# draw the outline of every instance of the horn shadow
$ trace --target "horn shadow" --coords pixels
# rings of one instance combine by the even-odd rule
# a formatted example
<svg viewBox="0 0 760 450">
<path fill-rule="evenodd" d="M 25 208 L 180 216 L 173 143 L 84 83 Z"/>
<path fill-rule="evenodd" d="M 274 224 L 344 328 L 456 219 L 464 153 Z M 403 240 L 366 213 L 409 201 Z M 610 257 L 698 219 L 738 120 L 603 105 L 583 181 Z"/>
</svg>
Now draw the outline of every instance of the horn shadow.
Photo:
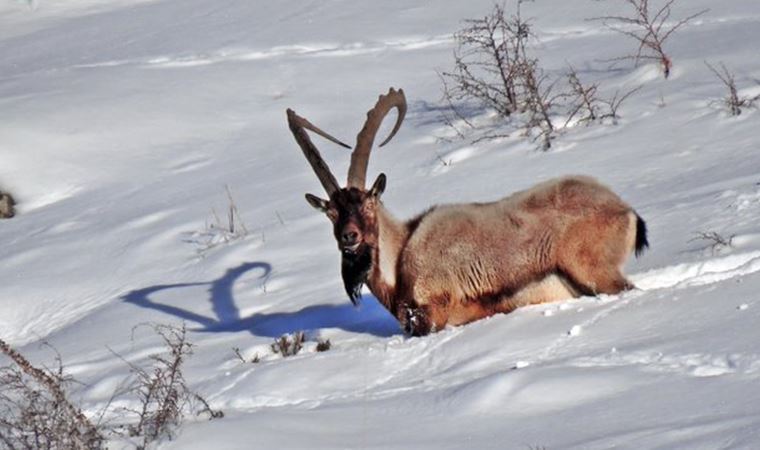
<svg viewBox="0 0 760 450">
<path fill-rule="evenodd" d="M 241 276 L 250 271 L 257 270 L 262 272 L 261 278 L 266 278 L 271 274 L 272 268 L 270 264 L 263 262 L 248 262 L 227 270 L 220 278 L 207 282 L 196 282 L 155 285 L 131 291 L 121 297 L 124 302 L 170 315 L 199 326 L 195 331 L 204 332 L 248 332 L 256 336 L 275 338 L 299 331 L 335 328 L 350 332 L 371 334 L 380 337 L 389 337 L 401 333 L 398 323 L 379 303 L 372 295 L 364 295 L 359 310 L 348 303 L 342 305 L 328 304 L 308 306 L 296 311 L 288 312 L 257 313 L 242 318 L 233 293 L 234 284 Z M 208 286 L 209 299 L 214 316 L 206 316 L 178 306 L 160 302 L 156 298 L 161 292 L 195 287 Z"/>
</svg>

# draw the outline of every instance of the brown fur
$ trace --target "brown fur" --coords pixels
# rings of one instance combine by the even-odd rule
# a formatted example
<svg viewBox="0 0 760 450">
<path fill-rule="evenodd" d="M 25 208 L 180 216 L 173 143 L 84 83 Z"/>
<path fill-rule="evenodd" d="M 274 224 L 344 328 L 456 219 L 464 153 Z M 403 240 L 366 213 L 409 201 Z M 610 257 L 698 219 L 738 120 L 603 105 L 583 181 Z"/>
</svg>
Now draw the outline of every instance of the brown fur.
<svg viewBox="0 0 760 450">
<path fill-rule="evenodd" d="M 619 270 L 634 249 L 636 216 L 632 209 L 607 188 L 589 177 L 566 177 L 546 182 L 493 203 L 449 205 L 439 206 L 405 224 L 398 223 L 380 203 L 376 207 L 378 229 L 364 233 L 378 243 L 367 281 L 368 286 L 386 308 L 393 313 L 411 334 L 425 334 L 448 325 L 459 325 L 498 313 L 509 312 L 520 306 L 597 293 L 614 294 L 633 287 Z M 391 271 L 383 258 L 397 260 Z"/>
</svg>

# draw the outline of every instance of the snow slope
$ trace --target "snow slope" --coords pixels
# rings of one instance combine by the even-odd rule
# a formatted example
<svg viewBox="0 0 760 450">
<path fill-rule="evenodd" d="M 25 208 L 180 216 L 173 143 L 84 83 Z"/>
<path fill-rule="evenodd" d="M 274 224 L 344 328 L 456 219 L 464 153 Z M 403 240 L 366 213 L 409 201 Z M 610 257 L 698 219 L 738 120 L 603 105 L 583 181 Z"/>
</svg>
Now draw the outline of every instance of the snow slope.
<svg viewBox="0 0 760 450">
<path fill-rule="evenodd" d="M 163 449 L 336 448 L 458 449 L 463 448 L 758 448 L 760 423 L 760 327 L 760 162 L 757 110 L 731 119 L 717 105 L 724 88 L 702 62 L 723 62 L 735 71 L 743 95 L 760 94 L 760 4 L 753 0 L 680 2 L 674 13 L 681 17 L 708 7 L 713 9 L 672 36 L 673 75 L 664 81 L 654 65 L 609 64 L 601 61 L 628 53 L 636 44 L 586 19 L 616 12 L 617 2 L 535 0 L 524 5 L 525 14 L 534 18 L 538 54 L 547 69 L 560 71 L 570 62 L 587 79 L 601 82 L 604 93 L 644 86 L 623 107 L 620 124 L 570 129 L 547 154 L 519 137 L 496 142 L 437 141 L 448 132 L 440 119 L 440 85 L 436 72 L 452 66 L 452 35 L 464 19 L 486 15 L 492 1 L 291 2 L 168 0 L 39 0 L 36 5 L 6 0 L 0 3 L 0 187 L 18 196 L 19 216 L 0 223 L 0 334 L 39 364 L 53 360 L 42 339 L 54 344 L 81 385 L 74 388 L 89 412 L 101 411 L 129 369 L 112 351 L 139 365 L 159 348 L 155 337 L 134 325 L 146 322 L 187 323 L 196 349 L 186 368 L 190 385 L 227 413 L 223 421 L 190 421 Z M 581 299 L 528 308 L 422 338 L 404 338 L 393 320 L 368 293 L 357 310 L 346 300 L 339 277 L 339 257 L 327 221 L 304 203 L 303 192 L 322 192 L 286 127 L 284 110 L 289 106 L 344 140 L 358 132 L 367 109 L 388 86 L 404 87 L 411 107 L 405 124 L 393 143 L 372 155 L 369 178 L 382 171 L 390 177 L 384 201 L 400 217 L 409 217 L 433 203 L 492 200 L 553 176 L 572 173 L 592 174 L 621 194 L 649 223 L 651 250 L 627 268 L 640 289 L 620 296 Z M 250 232 L 244 239 L 202 251 L 206 223 L 227 207 L 226 184 Z M 312 340 L 303 354 L 285 360 L 267 352 L 274 337 L 305 329 Z M 693 236 L 696 231 L 734 235 L 732 248 L 711 249 Z M 321 144 L 325 156 L 339 179 L 349 166 L 346 151 Z M 312 352 L 316 337 L 329 338 L 334 347 L 326 353 Z M 259 364 L 242 364 L 232 350 L 237 346 L 245 357 L 264 356 Z"/>
</svg>

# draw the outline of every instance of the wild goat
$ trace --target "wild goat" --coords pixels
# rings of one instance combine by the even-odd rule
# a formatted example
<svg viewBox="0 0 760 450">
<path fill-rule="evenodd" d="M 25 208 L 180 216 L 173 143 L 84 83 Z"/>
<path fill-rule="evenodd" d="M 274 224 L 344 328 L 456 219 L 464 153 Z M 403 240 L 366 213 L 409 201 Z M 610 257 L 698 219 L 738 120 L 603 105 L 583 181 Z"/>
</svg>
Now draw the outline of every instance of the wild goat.
<svg viewBox="0 0 760 450">
<path fill-rule="evenodd" d="M 386 176 L 381 173 L 368 191 L 365 186 L 368 159 L 377 132 L 388 111 L 398 109 L 398 117 L 392 130 L 380 147 L 390 141 L 400 128 L 407 109 L 403 91 L 391 88 L 368 113 L 351 156 L 347 187 L 342 189 L 305 131 L 311 131 L 346 148 L 350 147 L 315 126 L 289 108 L 287 114 L 290 130 L 329 196 L 327 200 L 306 193 L 308 203 L 328 216 L 342 256 L 342 276 L 346 292 L 354 304 L 359 300 L 362 285 L 366 283 L 373 294 L 398 320 L 406 332 L 412 335 L 424 335 L 450 325 L 460 325 L 498 313 L 507 313 L 522 305 L 541 303 L 585 295 L 614 294 L 634 287 L 621 273 L 622 265 L 633 251 L 638 255 L 648 245 L 645 222 L 613 192 L 593 179 L 585 176 L 571 176 L 548 181 L 495 202 L 435 206 L 407 222 L 401 222 L 391 215 L 379 199 L 386 186 Z"/>
</svg>

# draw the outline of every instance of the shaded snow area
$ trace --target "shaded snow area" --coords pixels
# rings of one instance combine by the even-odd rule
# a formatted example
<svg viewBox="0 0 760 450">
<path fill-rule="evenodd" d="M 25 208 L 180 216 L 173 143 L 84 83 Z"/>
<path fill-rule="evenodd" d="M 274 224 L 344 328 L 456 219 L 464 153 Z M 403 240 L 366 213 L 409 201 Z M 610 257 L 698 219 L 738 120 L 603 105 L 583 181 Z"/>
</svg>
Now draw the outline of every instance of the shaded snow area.
<svg viewBox="0 0 760 450">
<path fill-rule="evenodd" d="M 534 20 L 534 52 L 549 73 L 561 73 L 569 64 L 606 94 L 642 87 L 621 106 L 619 122 L 563 130 L 547 153 L 517 133 L 501 141 L 440 140 L 452 134 L 441 118 L 441 84 L 437 73 L 453 67 L 454 34 L 466 19 L 485 16 L 494 6 L 490 0 L 401 1 L 101 0 L 0 0 L 0 190 L 12 191 L 18 202 L 18 217 L 0 222 L 0 335 L 36 364 L 53 366 L 56 348 L 73 378 L 72 397 L 93 417 L 104 409 L 133 364 L 146 364 L 161 342 L 140 323 L 186 324 L 195 349 L 184 370 L 189 386 L 226 414 L 222 420 L 188 417 L 175 438 L 157 443 L 160 449 L 675 449 L 760 448 L 760 112 L 750 108 L 731 118 L 720 103 L 726 89 L 703 62 L 729 66 L 743 95 L 760 94 L 760 3 L 754 0 L 676 2 L 672 20 L 711 8 L 672 35 L 666 46 L 673 60 L 673 74 L 665 81 L 657 64 L 604 61 L 636 51 L 636 42 L 587 18 L 621 13 L 622 0 L 537 0 L 523 4 L 523 15 Z M 303 201 L 304 192 L 324 193 L 285 124 L 288 106 L 339 138 L 351 141 L 378 95 L 391 86 L 404 88 L 410 106 L 406 121 L 392 143 L 373 153 L 367 178 L 388 174 L 384 204 L 400 218 L 410 217 L 437 203 L 493 200 L 546 179 L 565 174 L 592 174 L 622 196 L 648 222 L 650 250 L 625 268 L 638 289 L 616 296 L 587 297 L 526 308 L 420 338 L 408 338 L 367 290 L 358 309 L 347 300 L 340 277 L 340 259 L 329 222 Z M 275 337 L 305 330 L 305 350 L 287 359 L 270 351 Z M 349 163 L 348 151 L 314 140 L 342 183 Z M 230 192 L 238 213 L 236 233 L 225 233 Z M 731 243 L 718 246 L 696 234 L 716 232 Z M 330 339 L 330 351 L 315 352 L 317 339 Z"/>
</svg>

